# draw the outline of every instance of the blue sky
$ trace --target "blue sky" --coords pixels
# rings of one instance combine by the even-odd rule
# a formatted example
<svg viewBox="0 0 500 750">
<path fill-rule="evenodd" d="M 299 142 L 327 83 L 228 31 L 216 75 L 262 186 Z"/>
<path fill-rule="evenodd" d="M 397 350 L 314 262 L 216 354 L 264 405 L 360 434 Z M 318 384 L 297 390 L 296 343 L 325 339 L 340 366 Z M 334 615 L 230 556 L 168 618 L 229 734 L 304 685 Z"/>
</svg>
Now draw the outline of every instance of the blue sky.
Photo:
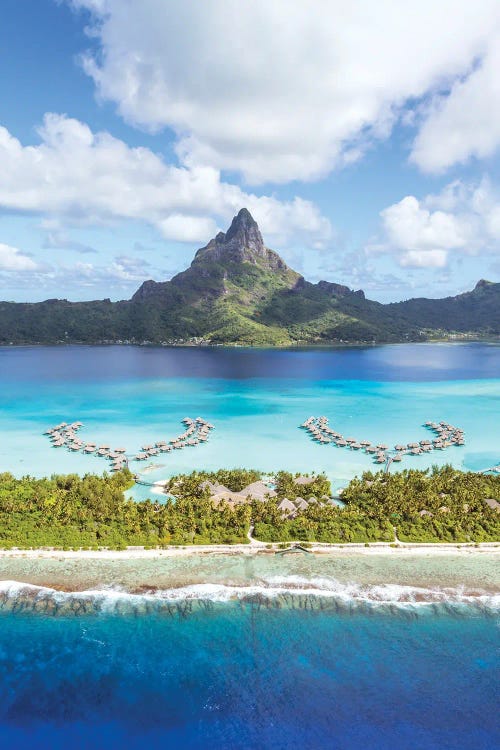
<svg viewBox="0 0 500 750">
<path fill-rule="evenodd" d="M 305 0 L 256 0 L 251 5 L 228 0 L 140 0 L 4 0 L 0 19 L 0 298 L 12 300 L 128 298 L 145 278 L 164 280 L 186 267 L 195 253 L 245 205 L 260 223 L 266 242 L 309 280 L 325 279 L 364 289 L 368 296 L 385 302 L 416 296 L 442 296 L 468 290 L 482 277 L 500 280 L 500 82 L 500 10 L 496 1 L 422 0 L 411 19 L 406 5 L 393 1 L 345 3 L 317 0 L 314 14 Z"/>
</svg>

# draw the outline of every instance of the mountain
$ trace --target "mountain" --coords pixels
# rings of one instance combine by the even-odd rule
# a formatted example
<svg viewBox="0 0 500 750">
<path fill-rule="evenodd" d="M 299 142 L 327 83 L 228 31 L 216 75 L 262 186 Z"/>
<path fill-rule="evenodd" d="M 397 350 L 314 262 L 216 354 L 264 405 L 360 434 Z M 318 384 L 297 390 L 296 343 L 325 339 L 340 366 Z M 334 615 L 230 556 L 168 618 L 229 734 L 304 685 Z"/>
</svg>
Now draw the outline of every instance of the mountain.
<svg viewBox="0 0 500 750">
<path fill-rule="evenodd" d="M 130 300 L 113 303 L 109 300 L 73 303 L 66 300 L 50 300 L 33 304 L 0 302 L 0 343 L 117 342 L 186 343 L 240 343 L 258 345 L 284 345 L 296 342 L 311 343 L 420 341 L 433 336 L 466 335 L 500 336 L 500 285 L 481 280 L 471 292 L 444 299 L 415 299 L 386 305 L 366 299 L 362 290 L 354 291 L 343 285 L 326 281 L 313 284 L 288 267 L 279 255 L 265 246 L 259 227 L 247 209 L 243 208 L 234 218 L 227 233 L 220 232 L 204 247 L 198 250 L 189 268 L 165 282 L 145 281 Z"/>
</svg>

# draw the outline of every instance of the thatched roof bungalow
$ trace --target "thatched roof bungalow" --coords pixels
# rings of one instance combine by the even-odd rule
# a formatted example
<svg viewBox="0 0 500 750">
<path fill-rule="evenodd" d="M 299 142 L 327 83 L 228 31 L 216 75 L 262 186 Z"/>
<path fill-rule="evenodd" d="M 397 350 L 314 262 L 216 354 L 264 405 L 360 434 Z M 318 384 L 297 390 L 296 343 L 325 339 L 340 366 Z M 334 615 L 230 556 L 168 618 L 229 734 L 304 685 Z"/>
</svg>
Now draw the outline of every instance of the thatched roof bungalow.
<svg viewBox="0 0 500 750">
<path fill-rule="evenodd" d="M 258 481 L 251 483 L 241 490 L 241 494 L 252 497 L 259 500 L 264 500 L 268 497 L 276 497 L 276 493 L 275 490 L 267 486 L 262 480 L 258 480 Z"/>
<path fill-rule="evenodd" d="M 491 509 L 497 511 L 495 512 L 500 512 L 500 503 L 496 500 L 492 498 L 487 498 L 483 500 L 488 506 Z"/>
</svg>

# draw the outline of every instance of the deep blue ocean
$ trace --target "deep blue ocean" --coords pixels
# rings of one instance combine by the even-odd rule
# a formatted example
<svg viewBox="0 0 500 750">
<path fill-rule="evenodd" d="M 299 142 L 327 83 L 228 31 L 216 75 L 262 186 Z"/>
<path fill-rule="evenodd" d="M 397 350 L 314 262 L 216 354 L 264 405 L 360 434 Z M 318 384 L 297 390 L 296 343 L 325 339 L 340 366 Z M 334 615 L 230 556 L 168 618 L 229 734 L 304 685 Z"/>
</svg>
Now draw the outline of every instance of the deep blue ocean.
<svg viewBox="0 0 500 750">
<path fill-rule="evenodd" d="M 105 748 L 221 748 L 327 750 L 490 750 L 500 746 L 498 710 L 499 638 L 498 610 L 393 606 L 357 609 L 344 597 L 344 606 L 293 606 L 293 597 L 266 607 L 258 601 L 213 601 L 209 596 L 194 607 L 180 601 L 168 612 L 112 608 L 74 614 L 34 612 L 13 596 L 0 611 L 0 748 Z M 164 458 L 151 476 L 156 480 L 182 470 L 242 465 L 264 469 L 325 470 L 335 486 L 343 485 L 355 474 L 373 467 L 368 456 L 312 443 L 297 426 L 311 414 L 324 414 L 344 432 L 392 444 L 424 437 L 423 421 L 444 419 L 465 429 L 466 446 L 436 455 L 409 458 L 407 466 L 422 467 L 439 462 L 480 471 L 500 462 L 500 346 L 484 344 L 422 344 L 336 350 L 165 349 L 142 347 L 6 347 L 0 349 L 0 470 L 41 475 L 57 471 L 104 471 L 107 467 L 100 459 L 53 449 L 42 431 L 61 420 L 85 422 L 81 437 L 114 444 L 115 439 L 134 452 L 142 442 L 176 435 L 182 416 L 204 416 L 216 425 L 208 443 Z M 0 579 L 11 575 L 4 561 Z"/>
<path fill-rule="evenodd" d="M 0 616 L 0 746 L 7 748 L 249 748 L 329 748 L 341 750 L 392 748 L 403 750 L 490 750 L 499 746 L 498 699 L 498 625 L 492 617 L 436 616 L 407 616 L 395 610 L 393 614 L 339 614 L 335 612 L 260 608 L 257 604 L 226 603 L 168 616 L 44 617 L 19 613 Z"/>
</svg>

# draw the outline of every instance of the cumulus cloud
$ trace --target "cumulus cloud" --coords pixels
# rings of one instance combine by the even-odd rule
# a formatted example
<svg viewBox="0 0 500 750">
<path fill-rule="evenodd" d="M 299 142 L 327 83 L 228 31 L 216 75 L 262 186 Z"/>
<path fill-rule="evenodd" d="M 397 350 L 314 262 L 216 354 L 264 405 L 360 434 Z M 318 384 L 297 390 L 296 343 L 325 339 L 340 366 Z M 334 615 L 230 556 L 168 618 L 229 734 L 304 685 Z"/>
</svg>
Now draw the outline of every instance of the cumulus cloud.
<svg viewBox="0 0 500 750">
<path fill-rule="evenodd" d="M 29 272 L 36 271 L 39 267 L 37 263 L 30 257 L 18 249 L 9 245 L 0 242 L 0 271 L 13 272 Z"/>
<path fill-rule="evenodd" d="M 500 200 L 488 179 L 484 179 L 478 184 L 467 184 L 461 181 L 455 181 L 446 186 L 439 194 L 427 196 L 421 200 L 411 195 L 381 211 L 383 240 L 368 247 L 369 252 L 395 253 L 401 266 L 420 268 L 443 268 L 449 263 L 450 253 L 474 255 L 480 251 L 494 254 L 500 252 Z"/>
<path fill-rule="evenodd" d="M 207 241 L 214 232 L 219 220 L 226 228 L 228 220 L 245 205 L 254 215 L 267 237 L 322 243 L 332 234 L 330 224 L 313 203 L 297 198 L 287 201 L 281 201 L 271 196 L 259 196 L 244 191 L 237 186 L 221 180 L 220 171 L 211 167 L 179 167 L 168 164 L 158 155 L 146 148 L 133 148 L 106 132 L 94 133 L 85 123 L 57 114 L 47 114 L 39 131 L 41 144 L 25 146 L 4 127 L 0 127 L 0 208 L 28 211 L 45 215 L 45 227 L 58 229 L 60 218 L 83 224 L 98 224 L 119 219 L 143 220 L 156 227 L 165 238 L 180 241 Z M 60 245 L 66 238 L 53 234 L 51 241 Z"/>
<path fill-rule="evenodd" d="M 357 160 L 374 141 L 388 136 L 396 122 L 420 124 L 420 118 L 407 113 L 431 97 L 433 103 L 423 121 L 411 158 L 424 169 L 442 168 L 473 155 L 489 155 L 500 141 L 498 106 L 500 94 L 497 81 L 500 12 L 497 0 L 420 0 L 417 11 L 396 0 L 361 0 L 348 4 L 339 0 L 316 0 L 313 13 L 307 0 L 255 0 L 245 3 L 234 0 L 140 0 L 67 0 L 76 8 L 84 8 L 91 13 L 90 32 L 95 47 L 82 56 L 82 66 L 95 83 L 99 98 L 115 102 L 121 115 L 130 123 L 154 132 L 169 127 L 176 135 L 178 152 L 184 165 L 241 171 L 249 183 L 320 179 L 334 167 Z"/>
</svg>

